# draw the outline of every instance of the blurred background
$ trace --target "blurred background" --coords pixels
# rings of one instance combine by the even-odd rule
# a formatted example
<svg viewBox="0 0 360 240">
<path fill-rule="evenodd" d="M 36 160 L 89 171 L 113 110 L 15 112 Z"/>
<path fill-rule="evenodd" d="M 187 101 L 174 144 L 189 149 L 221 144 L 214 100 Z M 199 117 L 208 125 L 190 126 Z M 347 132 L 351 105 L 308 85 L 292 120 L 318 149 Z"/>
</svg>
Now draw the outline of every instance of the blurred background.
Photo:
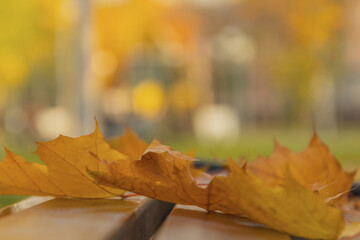
<svg viewBox="0 0 360 240">
<path fill-rule="evenodd" d="M 102 132 L 110 138 L 121 133 L 128 126 L 149 142 L 154 138 L 185 152 L 195 148 L 200 159 L 221 161 L 227 156 L 253 158 L 271 153 L 274 137 L 294 151 L 298 151 L 306 147 L 315 129 L 346 168 L 352 169 L 360 158 L 359 136 L 360 130 L 360 2 L 355 0 L 177 0 L 31 0 L 0 1 L 0 143 L 30 160 L 36 161 L 34 140 L 43 141 L 57 137 L 60 133 L 74 137 L 90 133 L 94 128 L 94 115 L 100 123 Z"/>
</svg>

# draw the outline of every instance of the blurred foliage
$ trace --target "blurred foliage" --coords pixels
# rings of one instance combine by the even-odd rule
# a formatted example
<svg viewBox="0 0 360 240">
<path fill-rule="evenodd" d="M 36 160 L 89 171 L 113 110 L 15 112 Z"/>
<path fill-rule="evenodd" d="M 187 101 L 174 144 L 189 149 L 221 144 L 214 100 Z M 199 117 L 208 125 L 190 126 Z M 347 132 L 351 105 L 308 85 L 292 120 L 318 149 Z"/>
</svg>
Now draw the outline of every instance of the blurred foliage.
<svg viewBox="0 0 360 240">
<path fill-rule="evenodd" d="M 305 0 L 297 0 L 293 1 L 283 0 L 247 0 L 241 7 L 241 13 L 249 24 L 248 30 L 255 36 L 260 48 L 259 55 L 260 67 L 265 69 L 265 76 L 270 77 L 279 88 L 296 104 L 294 108 L 299 107 L 298 105 L 307 105 L 311 96 L 311 83 L 317 80 L 313 78 L 318 74 L 329 71 L 334 75 L 339 63 L 340 50 L 340 33 L 344 26 L 344 2 L 333 0 L 321 0 L 317 1 Z"/>
<path fill-rule="evenodd" d="M 10 1 L 0 0 L 1 7 L 0 12 L 0 28 L 2 33 L 0 36 L 0 84 L 11 88 L 15 88 L 21 86 L 30 74 L 32 68 L 36 68 L 38 64 L 52 58 L 54 53 L 53 48 L 57 12 L 60 0 L 48 1 L 44 0 L 22 1 Z"/>
<path fill-rule="evenodd" d="M 190 8 L 186 11 L 166 6 L 159 1 L 153 0 L 131 0 L 117 5 L 95 4 L 93 22 L 95 29 L 95 50 L 105 51 L 115 53 L 118 64 L 118 71 L 109 76 L 106 76 L 100 81 L 102 85 L 113 85 L 117 75 L 122 72 L 141 51 L 151 51 L 159 48 L 160 44 L 162 48 L 171 47 L 179 47 L 178 51 L 190 50 L 194 50 L 196 37 L 200 32 L 199 23 L 199 16 L 194 13 Z"/>
</svg>

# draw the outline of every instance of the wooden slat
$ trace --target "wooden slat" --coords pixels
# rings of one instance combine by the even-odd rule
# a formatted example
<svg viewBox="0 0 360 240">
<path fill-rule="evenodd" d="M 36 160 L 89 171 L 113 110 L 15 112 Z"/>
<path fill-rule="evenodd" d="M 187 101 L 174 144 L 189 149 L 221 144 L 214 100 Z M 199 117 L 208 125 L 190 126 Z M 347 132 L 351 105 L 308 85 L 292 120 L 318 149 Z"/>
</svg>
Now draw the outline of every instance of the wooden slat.
<svg viewBox="0 0 360 240">
<path fill-rule="evenodd" d="M 290 240 L 289 236 L 237 217 L 219 213 L 209 213 L 202 209 L 192 206 L 177 205 L 168 217 L 167 216 L 175 204 L 140 197 L 121 200 L 123 199 L 65 199 L 31 198 L 0 211 L 0 239 L 16 240 L 21 239 L 27 240 L 64 239 L 68 240 L 77 239 L 97 240 L 102 239 L 107 240 L 128 239 L 145 240 L 151 238 L 155 240 L 174 239 L 191 239 L 195 240 L 202 239 L 231 239 L 266 240 Z"/>
<path fill-rule="evenodd" d="M 50 239 L 55 240 L 59 239 L 63 240 L 82 239 L 90 240 L 109 239 L 141 203 L 144 198 L 140 199 L 136 199 L 132 198 L 131 200 L 113 199 L 53 199 L 19 212 L 0 218 L 0 239 L 19 240 L 46 240 Z"/>
<path fill-rule="evenodd" d="M 8 216 L 27 209 L 33 207 L 42 203 L 50 200 L 54 198 L 52 197 L 43 197 L 34 196 L 26 198 L 26 199 L 11 205 L 0 209 L 0 218 L 3 217 Z"/>
<path fill-rule="evenodd" d="M 160 226 L 171 211 L 175 204 L 157 200 L 153 199 L 150 199 L 137 208 L 122 226 L 115 232 L 112 235 L 108 240 L 119 240 L 117 239 L 126 240 L 145 240 L 150 239 Z"/>
<path fill-rule="evenodd" d="M 230 239 L 245 240 L 287 240 L 291 239 L 290 236 L 258 225 L 237 217 L 219 213 L 209 213 L 202 209 L 201 208 L 181 205 L 176 205 L 175 209 L 170 214 L 153 238 L 155 240 L 165 240 L 169 239 L 176 240 L 185 239 L 200 240 L 204 239 L 208 240 L 223 239 L 232 240 Z"/>
</svg>

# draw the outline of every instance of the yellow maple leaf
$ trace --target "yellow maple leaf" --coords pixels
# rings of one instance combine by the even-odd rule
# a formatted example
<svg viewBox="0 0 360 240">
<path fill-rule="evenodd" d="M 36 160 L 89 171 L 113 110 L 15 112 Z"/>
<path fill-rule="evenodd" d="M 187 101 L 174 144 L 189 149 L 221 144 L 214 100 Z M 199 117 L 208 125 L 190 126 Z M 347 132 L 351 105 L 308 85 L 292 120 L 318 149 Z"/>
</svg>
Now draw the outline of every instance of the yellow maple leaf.
<svg viewBox="0 0 360 240">
<path fill-rule="evenodd" d="M 153 198 L 169 202 L 195 205 L 211 211 L 219 210 L 225 213 L 241 215 L 259 223 L 264 224 L 274 229 L 297 236 L 311 238 L 332 239 L 337 237 L 344 227 L 344 219 L 342 211 L 327 203 L 325 198 L 316 191 L 312 191 L 293 177 L 293 172 L 288 169 L 282 175 L 281 186 L 270 184 L 253 174 L 238 166 L 230 159 L 228 166 L 231 172 L 227 177 L 215 177 L 206 189 L 199 187 L 190 170 L 194 160 L 178 152 L 172 151 L 170 147 L 162 145 L 155 140 L 148 148 L 139 161 L 119 161 L 111 162 L 94 154 L 93 155 L 105 164 L 109 169 L 108 173 L 91 172 L 99 184 L 116 188 L 120 188 Z"/>
<path fill-rule="evenodd" d="M 109 143 L 111 147 L 128 156 L 132 159 L 135 160 L 139 160 L 147 148 L 149 144 L 144 141 L 144 140 L 140 138 L 129 128 L 127 128 L 124 134 L 114 139 L 109 141 Z"/>
<path fill-rule="evenodd" d="M 230 159 L 228 165 L 231 173 L 226 177 L 215 177 L 209 186 L 209 210 L 219 210 L 234 214 L 240 214 L 252 220 L 270 227 L 279 231 L 285 232 L 295 236 L 314 239 L 336 239 L 344 227 L 344 218 L 342 212 L 326 203 L 324 199 L 318 193 L 312 192 L 300 184 L 292 177 L 290 173 L 286 174 L 285 179 L 282 186 L 270 186 L 253 174 L 247 171 L 245 167 L 241 167 L 237 165 Z"/>
<path fill-rule="evenodd" d="M 6 156 L 0 163 L 0 193 L 14 195 L 46 195 L 58 197 L 72 197 L 99 198 L 110 197 L 116 195 L 121 195 L 125 192 L 120 189 L 114 189 L 97 185 L 92 177 L 88 175 L 86 168 L 92 168 L 101 171 L 106 171 L 107 168 L 94 159 L 89 152 L 94 152 L 99 156 L 110 160 L 127 159 L 128 157 L 111 148 L 105 140 L 99 129 L 97 122 L 94 133 L 76 138 L 67 137 L 61 135 L 57 138 L 48 142 L 37 143 L 38 148 L 35 152 L 45 165 L 30 162 L 6 149 Z"/>
<path fill-rule="evenodd" d="M 307 149 L 299 153 L 293 153 L 275 141 L 275 148 L 273 154 L 267 158 L 259 158 L 248 165 L 249 170 L 262 179 L 262 180 L 271 185 L 276 185 L 283 184 L 286 171 L 286 168 L 291 168 L 293 176 L 299 183 L 313 191 L 318 191 L 320 195 L 326 198 L 331 198 L 335 196 L 339 196 L 338 201 L 341 197 L 341 193 L 349 191 L 354 180 L 355 172 L 348 173 L 343 170 L 340 164 L 330 152 L 328 148 L 319 138 L 316 133 L 315 133 Z"/>
</svg>

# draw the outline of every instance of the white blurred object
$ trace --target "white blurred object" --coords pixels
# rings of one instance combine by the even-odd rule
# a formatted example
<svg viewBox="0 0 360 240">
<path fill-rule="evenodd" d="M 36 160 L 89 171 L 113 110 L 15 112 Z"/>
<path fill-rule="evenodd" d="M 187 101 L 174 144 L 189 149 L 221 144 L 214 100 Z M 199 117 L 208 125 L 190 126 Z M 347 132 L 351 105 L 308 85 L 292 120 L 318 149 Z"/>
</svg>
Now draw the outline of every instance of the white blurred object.
<svg viewBox="0 0 360 240">
<path fill-rule="evenodd" d="M 188 3 L 198 7 L 205 8 L 215 8 L 231 6 L 237 4 L 241 3 L 241 0 L 189 0 Z"/>
<path fill-rule="evenodd" d="M 211 9 L 225 7 L 232 6 L 238 4 L 239 4 L 244 0 L 156 0 L 159 2 L 165 5 L 170 6 L 185 5 L 189 5 L 200 8 L 207 9 Z"/>
<path fill-rule="evenodd" d="M 6 130 L 13 134 L 21 134 L 25 129 L 27 125 L 28 121 L 27 116 L 24 111 L 20 108 L 12 108 L 5 113 L 4 120 L 4 125 Z"/>
<path fill-rule="evenodd" d="M 236 27 L 227 27 L 219 33 L 216 37 L 213 42 L 214 51 L 213 56 L 217 59 L 222 61 L 227 60 L 233 61 L 235 63 L 242 64 L 250 62 L 255 58 L 256 53 L 256 49 L 255 44 L 251 37 L 246 34 L 240 29 Z"/>
<path fill-rule="evenodd" d="M 102 104 L 104 112 L 107 116 L 113 120 L 118 121 L 119 121 L 124 117 L 131 113 L 131 94 L 130 89 L 124 88 L 122 88 L 118 87 L 120 88 L 115 88 L 107 90 L 104 95 Z"/>
<path fill-rule="evenodd" d="M 59 136 L 59 134 L 69 136 L 73 135 L 74 131 L 73 125 L 74 121 L 69 113 L 66 109 L 59 107 L 55 107 L 49 108 L 43 110 L 35 116 L 35 128 L 40 137 L 44 139 L 44 140 L 48 140 L 53 139 Z"/>
<path fill-rule="evenodd" d="M 194 115 L 193 121 L 196 137 L 201 141 L 234 141 L 239 137 L 240 133 L 240 120 L 236 113 L 234 109 L 229 106 L 225 105 L 206 105 L 197 110 Z"/>
</svg>

